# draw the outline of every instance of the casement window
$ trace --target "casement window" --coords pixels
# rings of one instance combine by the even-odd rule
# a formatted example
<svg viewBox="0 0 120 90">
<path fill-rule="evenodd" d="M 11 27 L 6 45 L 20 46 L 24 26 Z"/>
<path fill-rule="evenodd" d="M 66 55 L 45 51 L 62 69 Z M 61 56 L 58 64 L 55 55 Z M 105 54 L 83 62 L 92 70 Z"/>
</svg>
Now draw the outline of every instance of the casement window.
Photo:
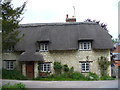
<svg viewBox="0 0 120 90">
<path fill-rule="evenodd" d="M 41 67 L 40 65 L 41 69 L 41 72 L 50 72 L 51 70 L 51 63 L 41 63 Z"/>
<path fill-rule="evenodd" d="M 79 50 L 91 50 L 91 42 L 79 42 Z"/>
<path fill-rule="evenodd" d="M 6 67 L 4 67 L 8 70 L 13 70 L 15 66 L 14 67 L 14 62 L 16 61 L 5 61 L 5 63 Z"/>
<path fill-rule="evenodd" d="M 82 62 L 81 64 L 82 72 L 90 72 L 90 62 Z"/>
<path fill-rule="evenodd" d="M 48 51 L 48 43 L 39 43 L 39 51 Z"/>
<path fill-rule="evenodd" d="M 5 50 L 3 51 L 6 52 L 13 52 L 14 50 L 14 45 L 10 46 Z"/>
</svg>

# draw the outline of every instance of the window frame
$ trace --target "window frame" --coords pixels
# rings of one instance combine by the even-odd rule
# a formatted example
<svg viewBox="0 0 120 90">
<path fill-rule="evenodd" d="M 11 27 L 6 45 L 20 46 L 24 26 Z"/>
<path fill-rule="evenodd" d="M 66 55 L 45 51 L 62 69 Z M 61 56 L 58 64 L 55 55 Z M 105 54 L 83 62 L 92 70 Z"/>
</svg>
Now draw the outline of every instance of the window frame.
<svg viewBox="0 0 120 90">
<path fill-rule="evenodd" d="M 90 71 L 90 62 L 81 62 L 81 72 L 85 73 L 89 73 Z M 85 67 L 83 71 L 83 64 L 85 65 L 84 68 Z M 88 66 L 89 68 L 86 67 Z M 89 65 L 87 65 L 87 64 L 88 64 Z M 88 70 L 87 71 L 87 69 L 88 69 Z"/>
<path fill-rule="evenodd" d="M 5 66 L 6 70 L 13 70 L 15 67 L 15 61 L 11 60 L 7 60 L 6 62 L 5 60 Z"/>
<path fill-rule="evenodd" d="M 41 72 L 51 72 L 51 63 L 40 63 L 41 68 L 40 69 Z M 46 66 L 46 70 L 45 68 Z"/>
<path fill-rule="evenodd" d="M 48 43 L 39 43 L 39 51 L 43 52 L 47 52 L 48 50 Z"/>
<path fill-rule="evenodd" d="M 82 41 L 80 42 L 79 43 L 79 50 L 91 50 L 92 49 L 92 45 L 91 41 Z"/>
</svg>

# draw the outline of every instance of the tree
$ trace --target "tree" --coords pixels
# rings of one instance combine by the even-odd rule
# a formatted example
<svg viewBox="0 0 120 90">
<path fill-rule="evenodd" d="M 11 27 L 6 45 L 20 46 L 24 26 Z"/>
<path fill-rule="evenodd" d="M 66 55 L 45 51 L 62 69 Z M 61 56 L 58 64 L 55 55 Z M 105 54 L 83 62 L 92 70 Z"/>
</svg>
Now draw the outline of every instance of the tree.
<svg viewBox="0 0 120 90">
<path fill-rule="evenodd" d="M 100 21 L 93 20 L 89 19 L 87 19 L 83 22 L 93 22 L 98 24 L 104 29 L 107 31 L 108 31 L 107 26 L 105 23 L 100 23 Z"/>
<path fill-rule="evenodd" d="M 21 33 L 16 29 L 19 28 L 19 23 L 22 19 L 21 16 L 23 13 L 24 9 L 26 5 L 26 2 L 24 2 L 22 6 L 15 8 L 14 9 L 13 4 L 10 3 L 12 2 L 7 2 L 3 1 L 1 5 L 2 5 L 2 44 L 3 48 L 2 46 L 3 51 L 8 49 L 16 44 L 22 37 L 23 36 L 19 37 L 18 38 L 18 34 Z"/>
</svg>

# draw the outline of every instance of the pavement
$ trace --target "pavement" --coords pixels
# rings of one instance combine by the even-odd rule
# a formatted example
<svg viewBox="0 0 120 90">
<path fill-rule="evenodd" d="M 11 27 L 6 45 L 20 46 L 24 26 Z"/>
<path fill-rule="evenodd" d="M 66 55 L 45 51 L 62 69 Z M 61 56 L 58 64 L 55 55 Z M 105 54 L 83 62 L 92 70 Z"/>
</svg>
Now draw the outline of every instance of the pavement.
<svg viewBox="0 0 120 90">
<path fill-rule="evenodd" d="M 118 80 L 112 80 L 98 81 L 39 81 L 25 80 L 0 80 L 2 81 L 2 85 L 4 85 L 8 83 L 13 84 L 18 83 L 22 83 L 26 85 L 26 88 L 118 88 Z"/>
</svg>

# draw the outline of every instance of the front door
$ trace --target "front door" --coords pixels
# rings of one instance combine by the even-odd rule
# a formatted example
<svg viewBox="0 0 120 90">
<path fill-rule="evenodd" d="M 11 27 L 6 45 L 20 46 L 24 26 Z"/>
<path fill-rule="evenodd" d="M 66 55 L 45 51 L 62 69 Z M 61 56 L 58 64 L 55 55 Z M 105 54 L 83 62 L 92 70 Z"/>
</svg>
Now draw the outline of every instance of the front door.
<svg viewBox="0 0 120 90">
<path fill-rule="evenodd" d="M 29 78 L 34 78 L 34 62 L 30 61 L 31 62 L 26 62 L 26 76 Z"/>
</svg>

